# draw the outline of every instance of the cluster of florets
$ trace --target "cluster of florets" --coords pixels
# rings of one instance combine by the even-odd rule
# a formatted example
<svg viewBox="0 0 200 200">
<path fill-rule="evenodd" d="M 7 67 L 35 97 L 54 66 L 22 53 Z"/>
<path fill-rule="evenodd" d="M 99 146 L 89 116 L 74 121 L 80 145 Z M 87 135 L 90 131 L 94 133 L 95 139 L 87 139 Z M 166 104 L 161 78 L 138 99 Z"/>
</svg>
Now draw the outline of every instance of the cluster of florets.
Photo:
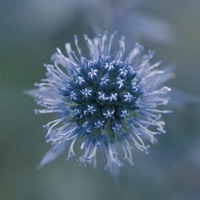
<svg viewBox="0 0 200 200">
<path fill-rule="evenodd" d="M 118 157 L 116 145 L 119 142 L 124 152 L 124 159 L 132 164 L 132 154 L 131 149 L 133 144 L 141 150 L 147 152 L 148 146 L 144 144 L 143 139 L 152 143 L 156 142 L 155 135 L 160 133 L 164 133 L 164 121 L 161 120 L 161 114 L 169 112 L 160 108 L 160 106 L 167 104 L 168 100 L 166 96 L 167 92 L 171 90 L 167 87 L 159 87 L 169 78 L 169 74 L 162 70 L 156 70 L 160 63 L 158 62 L 151 66 L 149 62 L 153 55 L 151 51 L 145 56 L 140 56 L 143 49 L 138 43 L 124 59 L 125 45 L 124 36 L 119 41 L 119 50 L 111 54 L 112 41 L 115 34 L 111 35 L 110 40 L 106 34 L 97 36 L 92 40 L 85 35 L 85 41 L 90 53 L 90 58 L 86 59 L 82 54 L 81 50 L 78 45 L 78 40 L 75 36 L 75 43 L 77 48 L 78 56 L 72 51 L 70 44 L 66 44 L 67 56 L 64 56 L 59 49 L 52 57 L 54 65 L 45 65 L 47 70 L 46 79 L 43 79 L 41 83 L 37 84 L 38 89 L 33 94 L 37 99 L 38 104 L 45 108 L 41 110 L 36 110 L 37 113 L 59 113 L 58 119 L 52 121 L 45 126 L 48 130 L 46 137 L 47 141 L 51 143 L 60 152 L 69 144 L 69 149 L 68 158 L 75 155 L 74 150 L 74 144 L 79 137 L 82 142 L 81 149 L 84 150 L 84 155 L 77 160 L 85 165 L 93 162 L 94 166 L 96 165 L 96 157 L 97 149 L 104 149 L 107 160 L 107 166 L 111 171 L 117 166 L 121 166 L 122 164 Z"/>
<path fill-rule="evenodd" d="M 110 57 L 106 57 L 98 60 L 99 61 L 87 61 L 81 64 L 80 68 L 77 72 L 73 72 L 73 80 L 64 87 L 62 89 L 63 96 L 65 96 L 67 101 L 72 101 L 74 105 L 70 106 L 71 110 L 74 114 L 74 119 L 73 119 L 82 131 L 83 136 L 86 135 L 91 138 L 102 136 L 109 141 L 114 141 L 122 135 L 127 134 L 126 126 L 130 119 L 128 115 L 133 115 L 139 107 L 139 97 L 141 96 L 142 92 L 137 84 L 137 80 L 135 79 L 136 73 L 127 64 L 114 60 Z"/>
</svg>

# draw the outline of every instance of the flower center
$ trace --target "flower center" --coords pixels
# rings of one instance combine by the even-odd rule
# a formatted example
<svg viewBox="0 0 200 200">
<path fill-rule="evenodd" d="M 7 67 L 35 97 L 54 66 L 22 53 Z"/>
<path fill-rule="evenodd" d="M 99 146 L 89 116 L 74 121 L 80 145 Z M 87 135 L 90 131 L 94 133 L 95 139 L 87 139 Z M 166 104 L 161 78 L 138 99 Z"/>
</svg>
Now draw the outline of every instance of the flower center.
<svg viewBox="0 0 200 200">
<path fill-rule="evenodd" d="M 109 59 L 101 59 L 97 62 L 93 61 L 86 62 L 80 66 L 79 70 L 73 73 L 73 81 L 67 84 L 64 95 L 70 100 L 74 102 L 73 106 L 71 108 L 74 114 L 74 120 L 79 126 L 84 134 L 92 135 L 92 137 L 102 135 L 108 136 L 110 140 L 116 138 L 118 133 L 121 134 L 127 132 L 127 124 L 129 120 L 129 114 L 133 115 L 135 110 L 140 108 L 137 103 L 139 98 L 142 94 L 135 78 L 136 74 L 132 71 L 132 67 L 118 61 Z"/>
</svg>

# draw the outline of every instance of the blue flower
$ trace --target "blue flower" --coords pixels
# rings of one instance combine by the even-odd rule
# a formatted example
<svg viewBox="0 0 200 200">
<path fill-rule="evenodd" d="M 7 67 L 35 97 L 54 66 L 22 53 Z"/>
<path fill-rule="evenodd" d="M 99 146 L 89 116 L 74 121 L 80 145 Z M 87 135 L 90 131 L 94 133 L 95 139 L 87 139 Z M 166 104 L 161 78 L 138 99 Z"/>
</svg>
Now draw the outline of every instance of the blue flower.
<svg viewBox="0 0 200 200">
<path fill-rule="evenodd" d="M 53 147 L 46 155 L 42 161 L 41 166 L 45 164 L 56 157 L 67 148 L 68 150 L 68 159 L 75 155 L 74 146 L 78 140 L 83 154 L 77 161 L 85 166 L 92 163 L 95 168 L 96 164 L 97 152 L 101 151 L 105 152 L 106 162 L 105 168 L 114 173 L 116 169 L 124 164 L 117 152 L 123 152 L 123 159 L 132 164 L 132 147 L 135 146 L 142 151 L 147 152 L 149 147 L 146 143 L 156 143 L 155 135 L 165 132 L 164 127 L 165 123 L 161 118 L 162 114 L 171 112 L 162 108 L 167 104 L 169 99 L 167 94 L 171 89 L 162 85 L 171 76 L 164 70 L 157 69 L 161 63 L 159 61 L 151 66 L 150 61 L 153 56 L 153 52 L 149 51 L 147 55 L 142 55 L 143 47 L 137 43 L 125 58 L 125 39 L 123 36 L 119 41 L 119 48 L 114 50 L 111 54 L 112 47 L 112 43 L 115 33 L 108 37 L 107 33 L 99 35 L 93 39 L 89 39 L 87 35 L 84 35 L 85 42 L 89 52 L 88 58 L 84 57 L 78 43 L 77 36 L 74 37 L 77 54 L 72 49 L 69 43 L 66 44 L 66 56 L 58 49 L 52 57 L 53 64 L 45 65 L 47 71 L 45 79 L 42 79 L 41 83 L 35 83 L 37 89 L 32 92 L 37 102 L 42 108 L 35 111 L 37 113 L 57 113 L 57 118 L 44 126 L 47 130 L 46 141 L 51 143 Z"/>
</svg>

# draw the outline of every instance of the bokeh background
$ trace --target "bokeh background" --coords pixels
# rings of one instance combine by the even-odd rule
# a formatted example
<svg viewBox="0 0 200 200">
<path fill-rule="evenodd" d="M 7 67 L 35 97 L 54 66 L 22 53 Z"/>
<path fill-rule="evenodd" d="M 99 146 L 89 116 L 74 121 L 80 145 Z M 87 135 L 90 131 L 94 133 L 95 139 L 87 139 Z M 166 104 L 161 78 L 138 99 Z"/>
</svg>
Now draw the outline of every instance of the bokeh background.
<svg viewBox="0 0 200 200">
<path fill-rule="evenodd" d="M 123 200 L 144 200 L 148 199 L 161 200 L 200 200 L 200 106 L 199 102 L 200 88 L 200 1 L 196 0 L 128 0 L 81 0 L 28 0 L 14 1 L 0 0 L 0 7 L 0 200 L 7 200 L 98 200 L 102 199 Z M 53 118 L 47 115 L 34 115 L 33 110 L 37 107 L 33 99 L 25 95 L 25 91 L 33 88 L 34 82 L 39 82 L 45 72 L 43 63 L 50 63 L 50 57 L 57 46 L 63 50 L 66 42 L 73 42 L 74 33 L 79 36 L 81 46 L 83 42 L 82 34 L 86 33 L 91 37 L 106 30 L 112 32 L 117 30 L 120 36 L 125 34 L 129 49 L 137 42 L 141 43 L 147 49 L 152 49 L 156 51 L 155 60 L 163 60 L 163 66 L 172 66 L 177 76 L 167 84 L 174 89 L 170 106 L 174 110 L 173 114 L 165 116 L 167 133 L 158 137 L 158 144 L 151 147 L 148 156 L 133 148 L 134 166 L 127 164 L 122 168 L 118 186 L 113 182 L 112 178 L 102 167 L 100 162 L 96 170 L 91 167 L 81 167 L 76 163 L 76 159 L 65 162 L 66 153 L 53 162 L 38 171 L 36 168 L 45 153 L 51 147 L 44 141 L 45 131 L 41 126 Z"/>
</svg>

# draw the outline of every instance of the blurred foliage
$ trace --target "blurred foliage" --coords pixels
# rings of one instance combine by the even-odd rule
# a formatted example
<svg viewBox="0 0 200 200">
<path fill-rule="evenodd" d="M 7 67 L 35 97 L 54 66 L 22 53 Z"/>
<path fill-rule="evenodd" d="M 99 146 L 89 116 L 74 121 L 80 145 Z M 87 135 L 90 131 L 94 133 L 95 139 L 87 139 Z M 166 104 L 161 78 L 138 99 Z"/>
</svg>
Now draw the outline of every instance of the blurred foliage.
<svg viewBox="0 0 200 200">
<path fill-rule="evenodd" d="M 200 68 L 199 63 L 200 41 L 200 1 L 173 0 L 163 1 L 158 0 L 124 1 L 87 0 L 79 1 L 65 0 L 52 1 L 54 0 L 9 1 L 1 0 L 0 5 L 0 23 L 1 27 L 0 36 L 0 126 L 0 199 L 5 200 L 15 200 L 56 199 L 61 200 L 68 199 L 72 200 L 127 199 L 135 199 L 140 200 L 151 199 L 174 200 L 200 200 L 200 159 L 199 155 L 200 147 L 200 112 L 199 105 L 193 96 L 200 96 Z M 152 146 L 148 156 L 133 148 L 135 166 L 131 167 L 127 164 L 123 166 L 118 188 L 114 183 L 112 179 L 106 171 L 102 169 L 101 164 L 95 170 L 90 166 L 86 168 L 78 166 L 75 159 L 65 163 L 66 154 L 38 171 L 36 168 L 42 157 L 49 148 L 44 141 L 45 130 L 41 126 L 49 121 L 49 116 L 35 116 L 33 111 L 36 106 L 33 100 L 25 95 L 24 91 L 33 88 L 33 84 L 44 77 L 44 70 L 43 63 L 49 63 L 51 54 L 55 51 L 56 46 L 63 49 L 66 42 L 73 42 L 74 33 L 82 38 L 83 33 L 87 33 L 92 38 L 97 32 L 105 30 L 112 32 L 116 30 L 121 34 L 126 35 L 128 44 L 133 45 L 137 40 L 148 49 L 156 50 L 155 60 L 163 60 L 163 66 L 171 65 L 175 67 L 176 78 L 169 83 L 171 87 L 185 91 L 174 97 L 176 101 L 173 114 L 165 116 L 167 123 L 167 133 L 158 137 L 158 145 Z M 185 97 L 185 92 L 191 94 L 180 108 L 179 104 Z"/>
</svg>

